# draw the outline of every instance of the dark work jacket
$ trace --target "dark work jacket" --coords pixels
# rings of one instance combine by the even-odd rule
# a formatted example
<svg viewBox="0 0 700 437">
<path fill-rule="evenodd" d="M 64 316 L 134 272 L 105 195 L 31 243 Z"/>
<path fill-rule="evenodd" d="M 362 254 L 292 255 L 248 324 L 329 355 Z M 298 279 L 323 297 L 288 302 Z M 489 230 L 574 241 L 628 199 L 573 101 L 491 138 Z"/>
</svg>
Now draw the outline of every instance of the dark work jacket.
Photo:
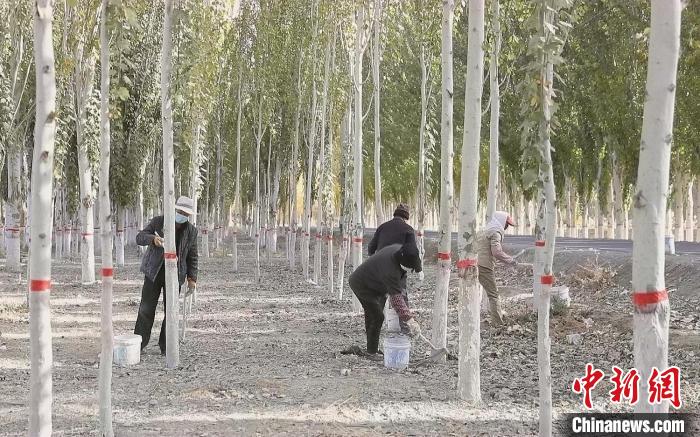
<svg viewBox="0 0 700 437">
<path fill-rule="evenodd" d="M 384 223 L 377 228 L 373 237 L 368 246 L 368 252 L 371 257 L 375 252 L 393 244 L 398 244 L 402 245 L 407 243 L 416 246 L 415 230 L 407 223 L 402 219 L 398 217 L 394 217 L 393 219 Z"/>
<path fill-rule="evenodd" d="M 146 227 L 137 234 L 136 239 L 136 243 L 141 246 L 149 246 L 143 257 L 141 264 L 140 271 L 144 273 L 149 280 L 155 281 L 157 275 L 164 263 L 164 247 L 156 247 L 153 243 L 156 230 L 162 238 L 164 235 L 163 227 L 164 223 L 164 216 L 155 216 Z M 197 281 L 198 263 L 197 236 L 198 232 L 196 227 L 189 222 L 186 222 L 184 228 L 175 232 L 180 234 L 176 239 L 176 243 L 179 285 L 182 285 L 187 277 Z"/>
<path fill-rule="evenodd" d="M 406 272 L 401 267 L 398 261 L 396 260 L 395 255 L 401 248 L 401 244 L 395 244 L 386 247 L 378 251 L 372 256 L 366 259 L 349 277 L 349 282 L 350 286 L 355 293 L 361 296 L 371 297 L 392 294 L 401 294 L 405 287 L 406 277 Z"/>
</svg>

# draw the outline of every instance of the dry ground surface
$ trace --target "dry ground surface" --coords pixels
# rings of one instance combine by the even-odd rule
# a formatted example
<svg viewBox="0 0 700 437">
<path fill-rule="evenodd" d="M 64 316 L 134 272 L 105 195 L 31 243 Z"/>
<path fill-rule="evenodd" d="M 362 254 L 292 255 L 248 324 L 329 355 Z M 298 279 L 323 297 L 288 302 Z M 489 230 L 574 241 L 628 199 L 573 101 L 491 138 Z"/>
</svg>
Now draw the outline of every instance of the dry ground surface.
<svg viewBox="0 0 700 437">
<path fill-rule="evenodd" d="M 531 309 L 531 279 L 504 268 L 498 274 L 510 316 L 508 328 L 496 329 L 482 322 L 482 404 L 473 407 L 456 398 L 457 361 L 424 364 L 426 346 L 414 341 L 410 368 L 400 372 L 385 369 L 382 364 L 338 353 L 352 344 L 364 345 L 363 317 L 352 313 L 348 289 L 341 300 L 325 288 L 306 283 L 299 272 L 290 272 L 281 253 L 262 263 L 262 283 L 253 284 L 252 243 L 245 239 L 241 245 L 241 272 L 231 272 L 231 258 L 222 252 L 200 262 L 199 299 L 190 321 L 187 339 L 181 346 L 181 368 L 168 371 L 153 339 L 138 365 L 113 368 L 114 425 L 117 436 L 219 436 L 242 435 L 347 436 L 391 435 L 536 436 L 538 395 L 536 352 L 536 318 Z M 587 361 L 608 372 L 613 364 L 627 370 L 633 366 L 629 286 L 631 267 L 629 255 L 580 251 L 556 254 L 557 280 L 571 287 L 572 305 L 568 310 L 560 308 L 552 318 L 552 358 L 554 415 L 583 410 L 580 397 L 570 392 L 573 379 L 582 376 Z M 52 301 L 54 435 L 97 435 L 97 387 L 99 343 L 99 285 L 80 286 L 78 261 L 61 261 L 54 263 Z M 26 279 L 1 267 L 0 276 L 0 435 L 26 435 L 29 370 L 28 314 L 25 302 Z M 667 283 L 671 289 L 670 363 L 681 367 L 683 411 L 697 412 L 700 404 L 700 319 L 700 270 L 694 257 L 669 257 Z M 138 309 L 142 280 L 136 256 L 132 254 L 126 267 L 117 270 L 114 297 L 115 333 L 131 333 Z M 435 266 L 427 262 L 425 282 L 410 281 L 411 303 L 424 330 L 429 330 Z M 457 347 L 457 305 L 454 281 L 450 294 L 448 342 L 452 351 Z M 598 386 L 593 396 L 597 411 L 630 410 L 629 406 L 610 406 L 606 393 L 613 386 L 607 381 Z M 163 309 L 159 305 L 153 337 L 157 338 Z M 567 335 L 582 334 L 578 344 L 570 344 Z"/>
</svg>

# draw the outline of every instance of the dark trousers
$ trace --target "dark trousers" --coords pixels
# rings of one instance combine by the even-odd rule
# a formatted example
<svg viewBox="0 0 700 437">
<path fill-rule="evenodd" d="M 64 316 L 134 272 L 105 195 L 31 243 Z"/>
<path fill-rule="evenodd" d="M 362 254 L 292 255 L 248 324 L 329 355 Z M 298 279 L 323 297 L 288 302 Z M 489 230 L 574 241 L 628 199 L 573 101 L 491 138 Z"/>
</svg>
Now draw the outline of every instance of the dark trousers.
<svg viewBox="0 0 700 437">
<path fill-rule="evenodd" d="M 365 324 L 367 343 L 367 353 L 377 353 L 378 349 L 380 333 L 384 319 L 384 307 L 387 299 L 387 295 L 377 295 L 373 293 L 362 292 L 359 290 L 352 289 L 364 309 Z"/>
<path fill-rule="evenodd" d="M 146 276 L 142 290 L 141 301 L 135 326 L 134 333 L 142 336 L 141 348 L 146 347 L 149 342 L 154 321 L 158 302 L 161 292 L 163 290 L 164 313 L 166 305 L 165 280 L 165 266 L 162 266 L 154 281 L 150 281 Z M 161 350 L 164 351 L 166 347 L 166 319 L 165 315 L 162 323 L 158 342 Z"/>
</svg>

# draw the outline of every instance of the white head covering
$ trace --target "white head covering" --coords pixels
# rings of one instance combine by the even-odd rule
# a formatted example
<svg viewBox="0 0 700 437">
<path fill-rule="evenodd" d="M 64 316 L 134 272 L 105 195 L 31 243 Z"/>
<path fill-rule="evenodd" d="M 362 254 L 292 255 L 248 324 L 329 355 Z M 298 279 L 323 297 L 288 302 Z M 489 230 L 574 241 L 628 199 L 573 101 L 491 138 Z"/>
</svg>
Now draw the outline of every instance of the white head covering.
<svg viewBox="0 0 700 437">
<path fill-rule="evenodd" d="M 491 219 L 488 223 L 485 229 L 487 231 L 495 231 L 503 233 L 507 220 L 508 222 L 509 214 L 504 211 L 496 211 Z"/>
</svg>

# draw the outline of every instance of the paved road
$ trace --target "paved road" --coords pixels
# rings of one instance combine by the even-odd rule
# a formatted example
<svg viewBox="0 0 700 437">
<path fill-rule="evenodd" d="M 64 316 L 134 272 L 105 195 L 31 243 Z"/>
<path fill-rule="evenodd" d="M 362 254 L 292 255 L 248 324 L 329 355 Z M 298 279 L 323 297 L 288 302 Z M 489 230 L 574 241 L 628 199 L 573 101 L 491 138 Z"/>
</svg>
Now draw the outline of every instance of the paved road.
<svg viewBox="0 0 700 437">
<path fill-rule="evenodd" d="M 587 239 L 575 238 L 557 237 L 556 242 L 557 248 L 562 249 L 594 249 L 606 251 L 612 251 L 632 253 L 632 240 L 598 239 Z M 681 254 L 700 255 L 700 243 L 684 242 L 675 242 L 676 253 Z M 507 235 L 505 239 L 505 245 L 524 246 L 529 246 L 534 245 L 534 236 Z M 430 239 L 437 239 L 438 233 L 434 231 L 426 231 L 426 237 Z M 370 239 L 374 232 L 374 229 L 366 229 Z M 452 239 L 456 241 L 457 235 L 455 232 Z"/>
</svg>

